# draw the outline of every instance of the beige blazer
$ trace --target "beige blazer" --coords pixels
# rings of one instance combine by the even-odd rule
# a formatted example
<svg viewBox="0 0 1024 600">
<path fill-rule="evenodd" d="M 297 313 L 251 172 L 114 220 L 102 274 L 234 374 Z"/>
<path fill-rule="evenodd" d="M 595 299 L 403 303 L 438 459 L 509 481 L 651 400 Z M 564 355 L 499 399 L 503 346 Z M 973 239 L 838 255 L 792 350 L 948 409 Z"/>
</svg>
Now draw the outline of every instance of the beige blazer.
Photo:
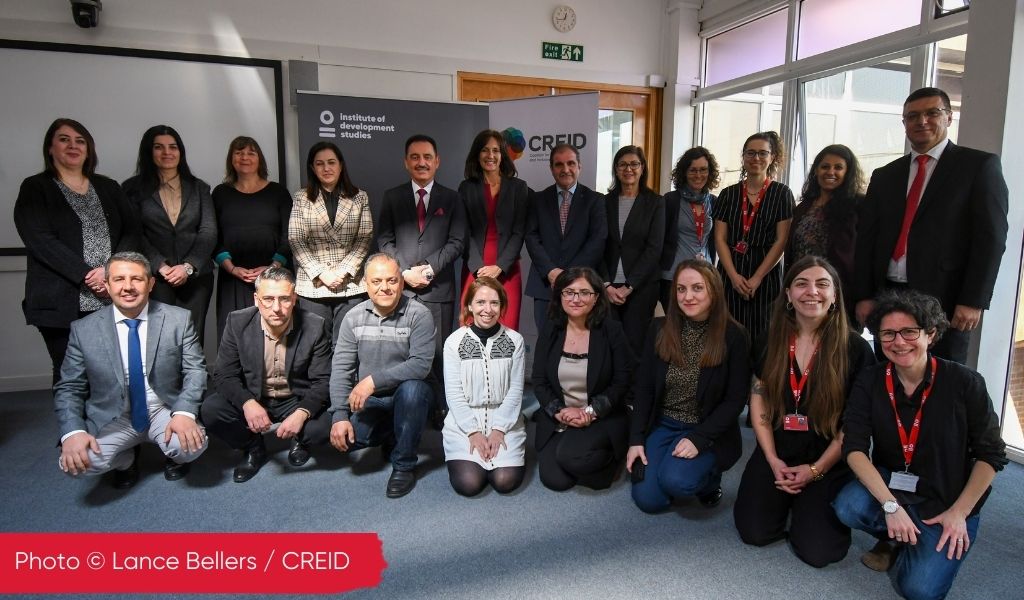
<svg viewBox="0 0 1024 600">
<path fill-rule="evenodd" d="M 309 298 L 349 297 L 366 291 L 362 271 L 363 262 L 367 256 L 373 235 L 373 226 L 367 194 L 361 190 L 352 198 L 340 197 L 334 225 L 330 222 L 323 199 L 319 197 L 313 202 L 308 201 L 305 189 L 299 189 L 294 196 L 288 232 L 296 269 L 296 294 Z M 350 283 L 338 293 L 331 292 L 327 287 L 320 284 L 319 274 L 327 270 L 336 270 L 351 277 Z"/>
</svg>

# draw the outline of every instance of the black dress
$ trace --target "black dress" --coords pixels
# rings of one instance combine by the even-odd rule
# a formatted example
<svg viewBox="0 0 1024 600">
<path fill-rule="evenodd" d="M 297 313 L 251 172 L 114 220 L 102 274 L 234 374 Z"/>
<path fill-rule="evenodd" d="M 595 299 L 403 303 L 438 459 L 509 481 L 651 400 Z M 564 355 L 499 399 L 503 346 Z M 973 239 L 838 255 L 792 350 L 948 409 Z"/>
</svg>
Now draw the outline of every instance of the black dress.
<svg viewBox="0 0 1024 600">
<path fill-rule="evenodd" d="M 253 193 L 242 193 L 230 184 L 219 184 L 212 193 L 218 228 L 218 240 L 215 252 L 215 260 L 218 265 L 230 257 L 234 265 L 244 268 L 252 268 L 269 265 L 274 259 L 289 267 L 290 255 L 287 233 L 292 200 L 288 190 L 276 182 L 270 182 L 262 189 Z M 217 329 L 219 338 L 229 313 L 253 305 L 254 286 L 220 270 L 218 275 L 217 298 Z"/>
</svg>

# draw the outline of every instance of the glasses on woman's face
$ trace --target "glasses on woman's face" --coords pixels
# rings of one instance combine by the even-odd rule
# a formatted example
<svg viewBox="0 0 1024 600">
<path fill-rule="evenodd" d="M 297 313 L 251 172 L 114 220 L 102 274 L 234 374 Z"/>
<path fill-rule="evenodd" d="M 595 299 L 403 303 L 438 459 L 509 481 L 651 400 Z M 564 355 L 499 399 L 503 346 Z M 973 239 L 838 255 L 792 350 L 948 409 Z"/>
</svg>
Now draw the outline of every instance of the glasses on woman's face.
<svg viewBox="0 0 1024 600">
<path fill-rule="evenodd" d="M 754 158 L 765 159 L 771 156 L 771 152 L 767 150 L 758 150 L 748 149 L 743 152 L 743 156 L 746 158 Z"/>
<path fill-rule="evenodd" d="M 617 163 L 617 168 L 620 170 L 636 170 L 641 169 L 642 163 L 638 161 L 633 161 L 631 162 L 621 162 Z"/>
<path fill-rule="evenodd" d="M 923 331 L 923 327 L 909 327 L 898 330 L 880 330 L 878 334 L 879 339 L 883 342 L 893 342 L 898 334 L 901 337 L 906 341 L 915 341 L 920 337 Z"/>
<path fill-rule="evenodd" d="M 578 300 L 588 301 L 597 294 L 591 290 L 583 290 L 563 289 L 561 293 L 561 297 L 567 300 L 580 299 Z"/>
</svg>

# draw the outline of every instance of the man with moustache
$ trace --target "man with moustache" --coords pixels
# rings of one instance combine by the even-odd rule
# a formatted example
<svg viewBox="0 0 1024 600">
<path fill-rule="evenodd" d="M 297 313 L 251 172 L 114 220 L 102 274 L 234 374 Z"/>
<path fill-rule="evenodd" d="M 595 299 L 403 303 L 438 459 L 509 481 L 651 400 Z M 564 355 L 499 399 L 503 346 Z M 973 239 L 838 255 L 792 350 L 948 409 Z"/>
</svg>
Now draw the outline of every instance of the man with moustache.
<svg viewBox="0 0 1024 600">
<path fill-rule="evenodd" d="M 882 289 L 908 287 L 938 298 L 950 321 L 951 327 L 931 349 L 934 355 L 965 364 L 970 332 L 978 325 L 983 310 L 989 307 L 1007 235 L 1008 192 L 997 155 L 957 145 L 947 139 L 947 128 L 953 123 L 949 96 L 939 88 L 922 88 L 909 95 L 903 106 L 903 122 L 912 152 L 874 171 L 858 222 L 853 289 L 857 319 L 863 324 L 874 307 L 873 299 Z"/>
<path fill-rule="evenodd" d="M 546 323 L 552 285 L 559 274 L 568 267 L 583 266 L 599 270 L 603 257 L 608 228 L 603 197 L 577 181 L 582 167 L 578 150 L 570 144 L 558 144 L 551 151 L 549 163 L 555 184 L 531 196 L 525 241 L 532 263 L 526 286 L 526 294 L 534 298 L 534 314 L 538 335 Z"/>
<path fill-rule="evenodd" d="M 97 474 L 115 470 L 114 487 L 126 490 L 137 482 L 139 445 L 148 440 L 156 444 L 166 457 L 164 475 L 167 480 L 179 480 L 187 474 L 189 465 L 208 447 L 205 433 L 196 421 L 207 377 L 203 356 L 188 310 L 148 300 L 155 283 L 148 260 L 137 252 L 117 252 L 105 264 L 105 286 L 113 304 L 72 323 L 67 353 L 54 392 L 55 409 L 61 428 L 59 468 L 70 475 Z"/>
<path fill-rule="evenodd" d="M 435 329 L 430 309 L 402 294 L 405 282 L 399 262 L 392 256 L 380 252 L 368 258 L 364 268 L 364 277 L 369 298 L 349 311 L 340 327 L 333 360 L 330 388 L 332 424 L 330 435 L 331 444 L 343 453 L 371 446 L 381 446 L 393 469 L 386 487 L 386 497 L 396 498 L 406 495 L 413 489 L 416 479 L 417 450 L 433 397 L 430 387 L 424 380 L 429 375 L 435 347 Z"/>
<path fill-rule="evenodd" d="M 255 279 L 254 306 L 233 312 L 228 316 L 220 344 L 213 380 L 216 391 L 208 396 L 201 407 L 203 420 L 210 434 L 221 438 L 232 448 L 244 450 L 244 462 L 234 470 L 233 480 L 241 484 L 256 475 L 268 458 L 262 434 L 268 431 L 273 423 L 281 423 L 276 431 L 277 438 L 292 440 L 287 462 L 294 467 L 303 466 L 310 457 L 310 447 L 327 443 L 331 422 L 327 412 L 332 351 L 330 330 L 322 317 L 298 307 L 294 274 L 286 268 L 270 266 Z"/>
</svg>

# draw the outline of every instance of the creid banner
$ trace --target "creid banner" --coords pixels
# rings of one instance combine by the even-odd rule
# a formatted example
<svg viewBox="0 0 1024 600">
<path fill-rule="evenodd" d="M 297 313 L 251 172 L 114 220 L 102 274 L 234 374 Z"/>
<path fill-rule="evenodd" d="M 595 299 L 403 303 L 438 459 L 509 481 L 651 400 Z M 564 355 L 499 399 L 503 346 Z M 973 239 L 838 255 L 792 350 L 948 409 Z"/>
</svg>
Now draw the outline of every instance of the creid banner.
<svg viewBox="0 0 1024 600">
<path fill-rule="evenodd" d="M 386 566 L 381 539 L 374 533 L 3 533 L 0 539 L 0 593 L 191 593 L 332 594 L 379 586 Z"/>
</svg>

